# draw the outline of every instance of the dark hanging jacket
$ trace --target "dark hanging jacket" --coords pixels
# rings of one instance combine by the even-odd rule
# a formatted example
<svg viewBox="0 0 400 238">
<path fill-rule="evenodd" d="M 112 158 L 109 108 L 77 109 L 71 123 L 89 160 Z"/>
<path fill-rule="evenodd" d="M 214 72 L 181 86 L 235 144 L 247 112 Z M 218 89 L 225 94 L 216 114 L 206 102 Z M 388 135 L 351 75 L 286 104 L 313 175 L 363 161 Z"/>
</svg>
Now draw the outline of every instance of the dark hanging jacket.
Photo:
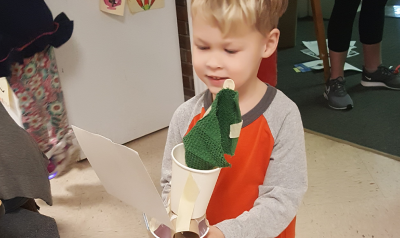
<svg viewBox="0 0 400 238">
<path fill-rule="evenodd" d="M 59 14 L 54 20 L 51 11 L 43 0 L 0 0 L 0 77 L 5 77 L 10 76 L 10 65 L 15 62 L 22 63 L 24 58 L 28 58 L 39 52 L 43 51 L 49 46 L 59 47 L 69 40 L 73 31 L 73 22 L 63 13 Z"/>
<path fill-rule="evenodd" d="M 44 200 L 47 204 L 52 205 L 52 198 L 48 176 L 49 174 L 47 170 L 48 160 L 44 153 L 40 150 L 38 145 L 28 132 L 16 124 L 14 120 L 10 116 L 4 107 L 0 102 L 0 199 L 6 200 L 17 197 L 38 198 Z"/>
</svg>

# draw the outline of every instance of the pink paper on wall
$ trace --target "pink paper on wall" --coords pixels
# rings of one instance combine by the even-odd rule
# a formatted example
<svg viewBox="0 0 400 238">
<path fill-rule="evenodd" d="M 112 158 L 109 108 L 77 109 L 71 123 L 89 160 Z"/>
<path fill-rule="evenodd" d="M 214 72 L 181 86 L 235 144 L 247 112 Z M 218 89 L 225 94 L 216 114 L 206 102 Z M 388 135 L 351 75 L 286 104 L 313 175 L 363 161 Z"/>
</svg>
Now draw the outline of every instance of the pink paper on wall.
<svg viewBox="0 0 400 238">
<path fill-rule="evenodd" d="M 124 15 L 125 3 L 126 0 L 100 0 L 100 10 L 105 12 L 113 14 L 122 16 Z"/>
<path fill-rule="evenodd" d="M 132 14 L 139 12 L 145 11 L 162 8 L 166 5 L 165 4 L 164 0 L 127 0 L 128 2 L 128 6 Z"/>
</svg>

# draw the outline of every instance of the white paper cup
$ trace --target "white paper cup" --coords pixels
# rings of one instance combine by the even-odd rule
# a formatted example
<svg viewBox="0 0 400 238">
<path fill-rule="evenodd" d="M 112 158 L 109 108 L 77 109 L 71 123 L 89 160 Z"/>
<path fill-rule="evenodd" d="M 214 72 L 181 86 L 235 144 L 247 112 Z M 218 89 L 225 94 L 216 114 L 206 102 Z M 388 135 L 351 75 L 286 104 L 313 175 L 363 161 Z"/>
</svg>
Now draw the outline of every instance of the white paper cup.
<svg viewBox="0 0 400 238">
<path fill-rule="evenodd" d="M 178 214 L 180 199 L 188 177 L 191 171 L 193 178 L 197 185 L 200 191 L 194 206 L 194 210 L 192 215 L 192 219 L 196 219 L 201 217 L 205 214 L 212 194 L 221 169 L 221 168 L 214 169 L 210 170 L 198 170 L 190 168 L 186 166 L 185 157 L 185 151 L 183 143 L 181 143 L 174 147 L 172 151 L 172 160 L 173 158 L 172 167 L 171 192 L 171 210 L 176 214 Z"/>
</svg>

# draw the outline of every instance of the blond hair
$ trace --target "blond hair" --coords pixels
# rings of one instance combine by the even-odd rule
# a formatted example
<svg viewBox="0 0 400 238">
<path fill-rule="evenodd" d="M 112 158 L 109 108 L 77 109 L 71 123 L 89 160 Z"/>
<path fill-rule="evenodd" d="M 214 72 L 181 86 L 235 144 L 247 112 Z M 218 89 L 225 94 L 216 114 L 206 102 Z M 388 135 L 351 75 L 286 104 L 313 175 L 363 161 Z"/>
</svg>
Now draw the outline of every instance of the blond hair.
<svg viewBox="0 0 400 238">
<path fill-rule="evenodd" d="M 234 31 L 235 26 L 245 23 L 254 27 L 263 35 L 277 27 L 279 19 L 286 10 L 288 4 L 288 0 L 192 0 L 191 10 L 193 16 L 200 15 L 209 21 L 218 26 L 224 35 L 226 35 Z"/>
</svg>

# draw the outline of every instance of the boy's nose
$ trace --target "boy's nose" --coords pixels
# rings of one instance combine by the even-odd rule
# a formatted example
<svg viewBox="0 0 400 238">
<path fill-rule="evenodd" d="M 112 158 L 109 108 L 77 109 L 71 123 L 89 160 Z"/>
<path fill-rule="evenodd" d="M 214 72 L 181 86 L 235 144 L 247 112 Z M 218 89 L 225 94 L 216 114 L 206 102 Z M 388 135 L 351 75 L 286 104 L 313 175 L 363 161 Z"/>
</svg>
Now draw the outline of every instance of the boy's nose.
<svg viewBox="0 0 400 238">
<path fill-rule="evenodd" d="M 218 59 L 218 57 L 213 56 L 211 57 L 207 60 L 206 65 L 208 68 L 215 69 L 222 68 L 222 65 Z"/>
</svg>

